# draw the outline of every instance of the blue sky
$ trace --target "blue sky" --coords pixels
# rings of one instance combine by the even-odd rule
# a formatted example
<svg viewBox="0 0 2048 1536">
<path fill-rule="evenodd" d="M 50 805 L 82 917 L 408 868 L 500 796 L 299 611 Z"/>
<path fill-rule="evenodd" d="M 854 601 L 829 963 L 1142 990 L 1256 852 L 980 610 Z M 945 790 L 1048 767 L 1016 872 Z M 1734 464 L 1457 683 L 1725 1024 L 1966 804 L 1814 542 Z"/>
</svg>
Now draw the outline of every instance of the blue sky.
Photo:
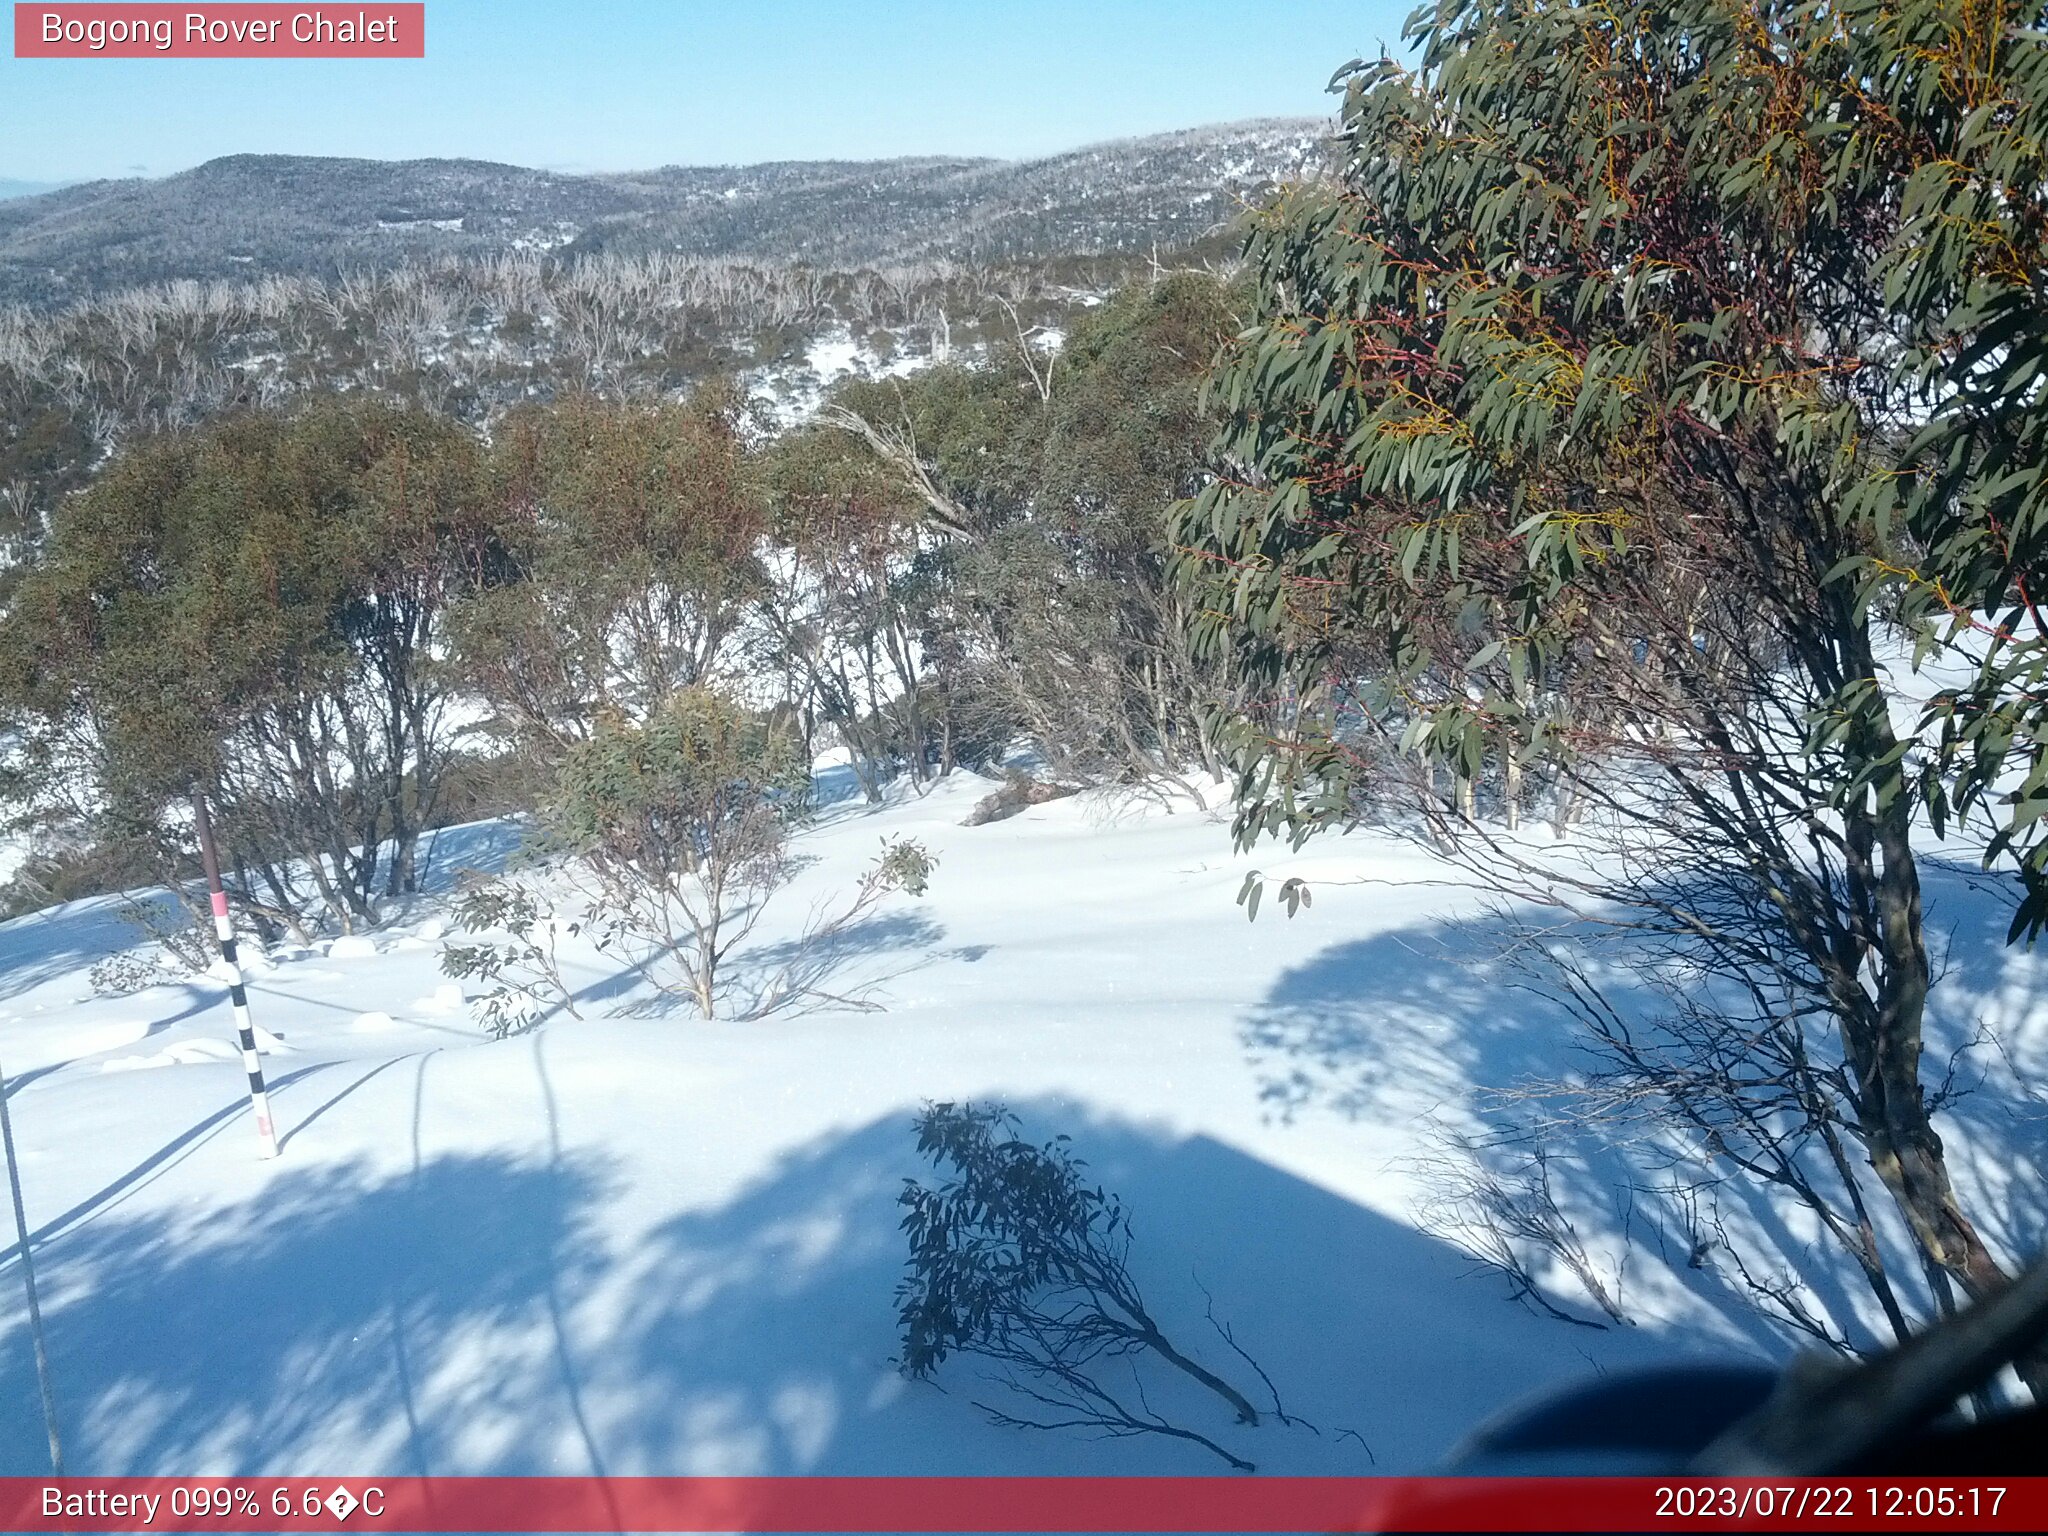
<svg viewBox="0 0 2048 1536">
<path fill-rule="evenodd" d="M 377 157 L 466 156 L 577 171 L 634 169 L 663 164 L 939 153 L 1031 156 L 1106 138 L 1255 116 L 1317 114 L 1334 107 L 1324 88 L 1337 65 L 1396 40 L 1408 0 L 663 0 L 428 0 L 425 61 L 24 60 L 0 55 L 0 177 L 42 181 L 173 172 L 226 153 L 269 152 Z"/>
</svg>

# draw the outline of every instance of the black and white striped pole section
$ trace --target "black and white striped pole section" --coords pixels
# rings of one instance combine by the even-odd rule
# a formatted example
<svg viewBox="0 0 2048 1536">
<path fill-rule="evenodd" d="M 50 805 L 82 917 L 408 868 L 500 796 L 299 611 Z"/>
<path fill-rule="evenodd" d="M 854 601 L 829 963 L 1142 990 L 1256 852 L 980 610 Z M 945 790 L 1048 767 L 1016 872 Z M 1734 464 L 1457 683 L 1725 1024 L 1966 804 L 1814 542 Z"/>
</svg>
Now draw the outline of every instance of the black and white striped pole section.
<svg viewBox="0 0 2048 1536">
<path fill-rule="evenodd" d="M 269 1159 L 278 1156 L 278 1144 L 238 956 L 238 952 L 204 792 L 195 791 L 192 797 L 195 830 L 208 887 L 214 923 L 226 969 L 231 1002 L 248 1079 L 252 1106 L 259 1136 L 261 1158 Z"/>
</svg>

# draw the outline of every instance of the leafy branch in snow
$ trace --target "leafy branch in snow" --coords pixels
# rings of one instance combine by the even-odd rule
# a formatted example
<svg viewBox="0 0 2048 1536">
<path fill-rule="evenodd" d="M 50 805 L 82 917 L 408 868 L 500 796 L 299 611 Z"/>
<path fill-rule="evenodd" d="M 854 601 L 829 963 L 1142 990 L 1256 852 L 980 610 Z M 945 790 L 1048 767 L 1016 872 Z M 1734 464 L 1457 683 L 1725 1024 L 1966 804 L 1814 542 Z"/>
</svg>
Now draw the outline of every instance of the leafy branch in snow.
<svg viewBox="0 0 2048 1536">
<path fill-rule="evenodd" d="M 1228 1404 L 1238 1424 L 1259 1425 L 1260 1413 L 1240 1391 L 1174 1346 L 1149 1311 L 1127 1266 L 1131 1225 L 1118 1197 L 1085 1181 L 1086 1165 L 1071 1153 L 1064 1135 L 1040 1146 L 1020 1139 L 1017 1119 L 1000 1104 L 929 1104 L 917 1122 L 918 1150 L 948 1176 L 934 1188 L 910 1179 L 899 1197 L 910 1245 L 909 1270 L 897 1290 L 904 1373 L 928 1380 L 951 1353 L 975 1354 L 1002 1367 L 1000 1379 L 1043 1412 L 1012 1412 L 978 1403 L 996 1424 L 1045 1429 L 1087 1429 L 1111 1438 L 1158 1434 L 1199 1444 L 1243 1472 L 1256 1467 L 1207 1436 L 1171 1422 L 1152 1407 L 1135 1363 L 1144 1356 L 1171 1367 Z M 1104 1384 L 1105 1366 L 1132 1365 L 1130 1392 Z M 1250 1359 L 1224 1329 L 1233 1350 Z"/>
<path fill-rule="evenodd" d="M 444 946 L 440 968 L 450 977 L 495 983 L 494 989 L 477 1000 L 477 1015 L 489 1033 L 500 1039 L 530 1027 L 551 1004 L 579 1018 L 572 993 L 561 975 L 556 945 L 562 935 L 575 936 L 583 926 L 578 922 L 564 923 L 529 889 L 513 880 L 489 879 L 469 883 L 455 905 L 455 918 L 464 931 L 471 934 L 503 933 L 505 941 Z"/>
<path fill-rule="evenodd" d="M 835 964 L 839 942 L 887 896 L 899 892 L 912 897 L 924 896 L 938 861 L 916 838 L 884 838 L 880 853 L 863 873 L 850 900 L 834 911 L 821 904 L 790 947 L 789 957 L 760 988 L 744 1015 L 755 1019 L 783 1010 L 807 999 L 869 1012 L 881 1007 L 862 991 L 847 996 L 826 991 L 822 983 Z"/>
</svg>

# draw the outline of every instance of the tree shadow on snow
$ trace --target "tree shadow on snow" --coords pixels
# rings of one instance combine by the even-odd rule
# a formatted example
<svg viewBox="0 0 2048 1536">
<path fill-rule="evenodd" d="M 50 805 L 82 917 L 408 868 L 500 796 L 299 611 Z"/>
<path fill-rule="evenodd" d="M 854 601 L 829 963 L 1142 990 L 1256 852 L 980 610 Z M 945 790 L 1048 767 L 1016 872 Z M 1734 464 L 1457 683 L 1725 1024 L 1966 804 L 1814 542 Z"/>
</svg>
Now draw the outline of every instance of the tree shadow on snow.
<svg viewBox="0 0 2048 1536">
<path fill-rule="evenodd" d="M 2048 954 L 2004 943 L 2014 905 L 2008 885 L 1972 868 L 1924 859 L 1922 866 L 1926 919 L 1938 979 L 1930 996 L 1923 1071 L 1941 1100 L 1938 1123 L 1964 1131 L 1944 1138 L 1952 1169 L 1987 1237 L 2007 1254 L 2037 1253 L 2048 1241 Z"/>
<path fill-rule="evenodd" d="M 720 1017 L 735 1019 L 758 1018 L 771 1003 L 776 1014 L 822 1011 L 864 1002 L 892 981 L 939 958 L 936 949 L 946 930 L 919 911 L 897 911 L 876 915 L 810 939 L 769 942 L 738 950 L 719 968 Z M 680 993 L 661 991 L 654 979 L 665 957 L 651 954 L 576 993 L 578 1003 L 611 1002 L 614 1015 L 652 1017 L 694 1012 L 694 1001 Z M 903 961 L 909 952 L 921 952 L 921 958 Z"/>
<path fill-rule="evenodd" d="M 948 1362 L 936 1386 L 904 1382 L 889 1364 L 896 1344 L 893 1294 L 904 1254 L 896 1195 L 917 1164 L 908 1109 L 792 1151 L 727 1199 L 641 1229 L 621 1228 L 624 1190 L 613 1167 L 593 1156 L 442 1155 L 394 1175 L 357 1162 L 275 1170 L 259 1201 L 204 1211 L 103 1212 L 56 1235 L 37 1250 L 59 1410 L 73 1472 L 244 1475 L 318 1470 L 403 1474 L 855 1474 L 1221 1471 L 1202 1451 L 1160 1440 L 1113 1442 L 989 1426 L 970 1400 L 1001 1395 L 965 1358 Z M 1205 1320 L 1205 1291 L 1296 1412 L 1325 1430 L 1234 1429 L 1213 1401 L 1155 1396 L 1272 1471 L 1381 1472 L 1426 1468 L 1482 1416 L 1540 1385 L 1585 1373 L 1568 1333 L 1502 1301 L 1452 1248 L 1208 1137 L 1174 1139 L 1044 1102 L 1018 1106 L 1032 1135 L 1071 1131 L 1096 1176 L 1125 1196 L 1136 1222 L 1135 1268 L 1151 1302 L 1181 1345 L 1239 1379 L 1250 1376 Z M 0 1341 L 0 1442 L 14 1471 L 33 1469 L 43 1446 L 22 1318 L 10 1311 Z M 1649 1340 L 1609 1335 L 1609 1362 Z"/>
<path fill-rule="evenodd" d="M 72 989 L 58 1001 L 69 1003 L 84 984 L 84 972 L 96 961 L 133 949 L 149 947 L 147 936 L 121 911 L 118 896 L 102 896 L 52 907 L 0 923 L 0 1001 L 20 997 L 52 982 L 69 982 Z M 169 914 L 172 902 L 169 892 L 140 892 L 137 897 Z"/>
<path fill-rule="evenodd" d="M 1471 1126 L 1483 1140 L 1545 1116 L 1547 1109 L 1501 1096 L 1531 1081 L 1556 1082 L 1595 1064 L 1583 1028 L 1501 957 L 1526 935 L 1512 919 L 1486 917 L 1383 934 L 1332 946 L 1282 975 L 1240 1029 L 1267 1113 L 1285 1122 L 1316 1113 L 1369 1121 L 1414 1121 L 1420 1141 L 1434 1119 Z M 2048 971 L 2037 957 L 2003 945 L 2010 908 L 1981 873 L 1930 859 L 1923 866 L 1930 936 L 1941 975 L 1928 1009 L 1926 1062 L 1931 1089 L 1948 1088 L 1939 1110 L 1955 1176 L 1987 1236 L 2009 1256 L 2037 1253 L 2048 1235 L 2048 1186 L 2041 1171 L 2048 1142 Z M 1786 1340 L 1762 1324 L 1748 1292 L 1722 1264 L 1700 1261 L 1698 1206 L 1674 1193 L 1692 1174 L 1673 1165 L 1667 1150 L 1641 1136 L 1552 1129 L 1543 1138 L 1562 1212 L 1586 1231 L 1624 1232 L 1728 1327 L 1779 1354 Z M 1729 1180 L 1714 1192 L 1726 1212 L 1761 1246 L 1771 1277 L 1795 1280 L 1858 1343 L 1878 1342 L 1870 1300 L 1842 1254 L 1795 1229 L 1781 1204 L 1753 1180 Z M 1600 980 L 1622 1015 L 1640 1028 L 1668 1005 L 1621 970 L 1606 969 Z M 1894 1278 L 1913 1305 L 1922 1277 L 1874 1181 L 1865 1192 L 1876 1200 Z M 1535 922 L 1551 943 L 1569 943 L 1573 936 L 1546 913 Z M 1516 1152 L 1486 1152 L 1481 1159 L 1497 1171 L 1515 1164 Z M 1443 1170 L 1430 1166 L 1423 1176 L 1443 1183 Z"/>
<path fill-rule="evenodd" d="M 427 833 L 420 841 L 417 857 L 421 893 L 439 893 L 454 890 L 468 872 L 495 874 L 502 872 L 521 848 L 526 830 L 522 818 L 514 816 L 438 828 Z"/>
<path fill-rule="evenodd" d="M 932 962 L 946 930 L 920 911 L 899 910 L 875 915 L 807 940 L 787 940 L 741 952 L 730 971 L 730 982 L 738 1000 L 732 1011 L 741 1016 L 756 1013 L 779 994 L 788 996 L 783 1008 L 804 1011 L 831 1008 L 847 1000 L 862 1001 L 884 988 L 888 982 Z M 907 962 L 900 958 L 915 952 L 921 957 Z"/>
</svg>

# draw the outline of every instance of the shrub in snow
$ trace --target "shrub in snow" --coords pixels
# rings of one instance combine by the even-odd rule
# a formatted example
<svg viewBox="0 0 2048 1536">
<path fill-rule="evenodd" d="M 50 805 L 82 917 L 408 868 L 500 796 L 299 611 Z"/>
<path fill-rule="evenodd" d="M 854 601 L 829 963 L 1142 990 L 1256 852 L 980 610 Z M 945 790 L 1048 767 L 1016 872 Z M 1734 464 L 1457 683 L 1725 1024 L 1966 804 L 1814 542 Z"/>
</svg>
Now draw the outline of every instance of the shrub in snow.
<svg viewBox="0 0 2048 1536">
<path fill-rule="evenodd" d="M 1112 1437 L 1157 1433 L 1199 1444 L 1243 1471 L 1254 1466 L 1201 1433 L 1171 1423 L 1153 1410 L 1134 1367 L 1142 1357 L 1166 1364 L 1223 1401 L 1241 1424 L 1258 1425 L 1261 1416 L 1242 1393 L 1172 1344 L 1148 1309 L 1128 1268 L 1130 1221 L 1117 1196 L 1089 1183 L 1065 1136 L 1037 1145 L 1021 1139 L 1016 1118 L 1002 1105 L 930 1104 L 917 1121 L 918 1148 L 946 1177 L 933 1187 L 909 1179 L 899 1198 L 910 1246 L 908 1272 L 896 1291 L 902 1339 L 900 1366 L 908 1375 L 928 1379 L 951 1353 L 975 1354 L 1000 1366 L 1002 1380 L 1045 1412 L 1042 1418 L 979 1404 L 995 1423 L 1035 1428 L 1086 1428 Z M 1110 1371 L 1121 1363 L 1132 1367 L 1130 1389 L 1109 1385 Z"/>
<path fill-rule="evenodd" d="M 166 905 L 151 897 L 122 894 L 117 908 L 123 920 L 148 940 L 155 950 L 111 955 L 93 965 L 87 977 L 97 995 L 121 995 L 206 974 L 219 962 L 210 920 L 202 920 L 181 892 L 172 892 L 179 900 Z M 252 956 L 261 949 L 252 945 Z"/>
<path fill-rule="evenodd" d="M 907 838 L 885 839 L 882 853 L 871 867 L 860 888 L 863 896 L 872 890 L 876 895 L 899 890 L 911 896 L 923 896 L 938 862 L 920 841 Z"/>
<path fill-rule="evenodd" d="M 178 981 L 182 976 L 169 970 L 153 955 L 125 952 L 107 957 L 95 963 L 88 972 L 88 981 L 94 993 L 101 996 L 119 996 Z"/>
<path fill-rule="evenodd" d="M 179 973 L 202 974 L 217 956 L 217 946 L 210 918 L 201 916 L 199 906 L 180 889 L 172 893 L 179 899 L 168 906 L 151 898 L 125 894 L 119 898 L 118 909 L 123 919 L 145 936 L 161 953 L 159 964 L 167 979 L 175 979 Z"/>
<path fill-rule="evenodd" d="M 575 857 L 589 887 L 588 929 L 600 948 L 627 958 L 665 992 L 690 999 L 706 1019 L 718 1012 L 724 963 L 757 926 L 770 898 L 789 880 L 788 831 L 807 804 L 808 764 L 796 732 L 708 689 L 690 688 L 671 695 L 643 724 L 605 723 L 566 754 L 547 813 L 548 843 Z"/>
<path fill-rule="evenodd" d="M 557 944 L 562 934 L 576 935 L 581 924 L 562 921 L 525 886 L 507 879 L 482 879 L 466 883 L 455 906 L 455 921 L 470 935 L 503 934 L 503 941 L 445 945 L 440 966 L 447 976 L 493 983 L 492 990 L 471 1001 L 476 1019 L 494 1037 L 503 1038 L 532 1026 L 550 1005 L 559 1005 L 580 1018 L 559 967 Z"/>
<path fill-rule="evenodd" d="M 707 1019 L 725 1011 L 756 1018 L 811 997 L 853 1007 L 873 1006 L 861 997 L 834 997 L 821 986 L 841 951 L 835 942 L 891 893 L 924 894 L 937 861 L 912 839 L 887 840 L 846 901 L 816 906 L 798 934 L 737 981 L 728 962 L 757 927 L 770 900 L 792 875 L 788 836 L 808 808 L 809 772 L 801 742 L 787 720 L 759 715 L 706 688 L 673 693 L 643 725 L 612 718 L 565 752 L 535 848 L 551 857 L 549 879 L 575 896 L 577 916 L 565 922 L 516 880 L 480 881 L 467 886 L 454 912 L 468 934 L 502 936 L 444 948 L 442 968 L 449 976 L 495 983 L 495 990 L 472 1003 L 485 1026 L 501 1036 L 528 1027 L 556 1003 L 575 1013 L 555 953 L 559 937 L 581 933 L 670 995 L 687 998 Z"/>
</svg>

